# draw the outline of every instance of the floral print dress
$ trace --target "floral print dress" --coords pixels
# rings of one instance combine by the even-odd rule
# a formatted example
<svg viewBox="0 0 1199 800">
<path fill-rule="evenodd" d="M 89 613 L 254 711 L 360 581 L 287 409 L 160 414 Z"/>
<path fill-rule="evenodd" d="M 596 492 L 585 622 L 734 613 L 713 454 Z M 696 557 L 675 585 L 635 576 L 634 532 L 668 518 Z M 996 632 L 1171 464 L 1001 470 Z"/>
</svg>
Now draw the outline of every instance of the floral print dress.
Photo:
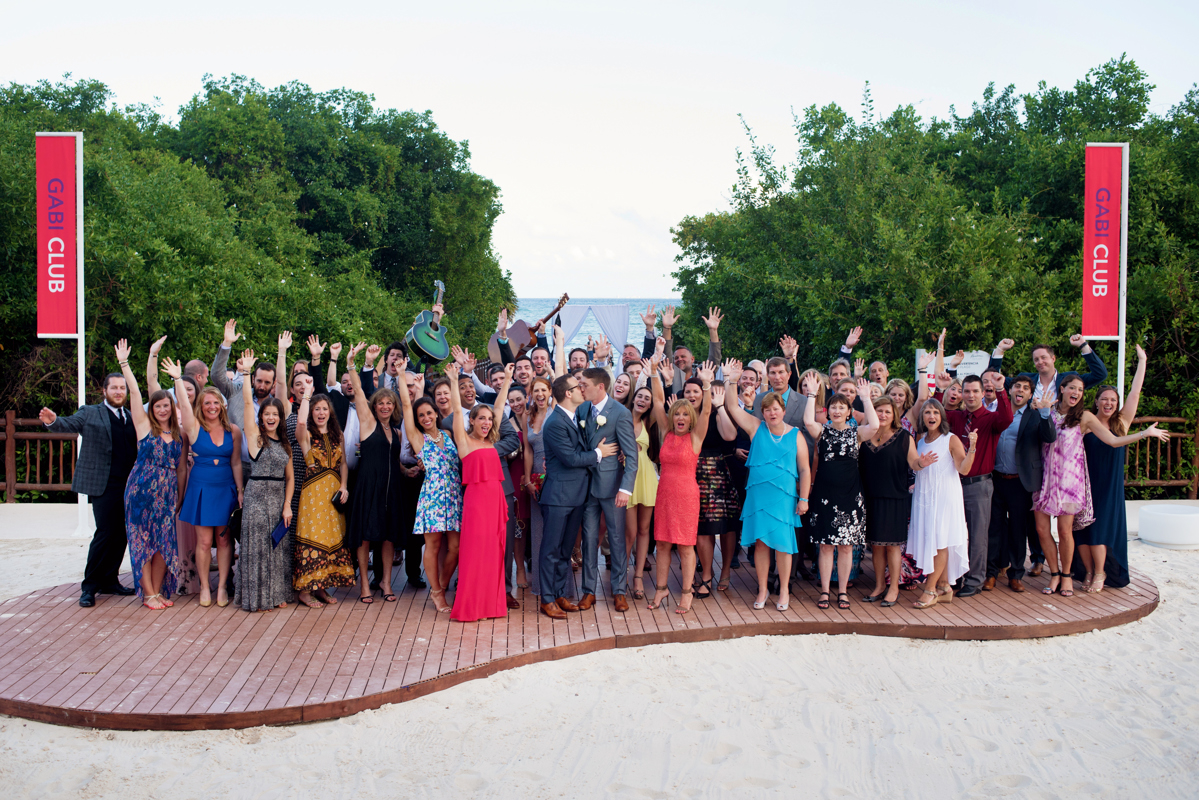
<svg viewBox="0 0 1199 800">
<path fill-rule="evenodd" d="M 813 544 L 853 546 L 862 547 L 865 542 L 865 507 L 858 463 L 859 443 L 856 425 L 848 425 L 839 431 L 829 422 L 825 422 L 818 446 L 818 465 L 812 488 L 809 516 L 809 533 Z"/>
<path fill-rule="evenodd" d="M 423 443 L 419 456 L 425 468 L 425 477 L 418 500 L 416 518 L 413 533 L 419 535 L 431 532 L 460 531 L 463 499 L 463 488 L 461 478 L 461 462 L 454 442 L 449 432 L 443 432 L 441 444 L 437 444 L 428 434 L 423 434 Z"/>
</svg>

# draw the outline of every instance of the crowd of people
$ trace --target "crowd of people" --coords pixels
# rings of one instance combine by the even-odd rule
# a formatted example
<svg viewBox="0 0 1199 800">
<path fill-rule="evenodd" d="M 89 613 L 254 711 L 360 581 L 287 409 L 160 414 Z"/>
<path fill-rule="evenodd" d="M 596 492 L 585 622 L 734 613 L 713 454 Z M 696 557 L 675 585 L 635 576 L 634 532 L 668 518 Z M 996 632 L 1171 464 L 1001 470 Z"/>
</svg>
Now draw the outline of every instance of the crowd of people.
<svg viewBox="0 0 1199 800">
<path fill-rule="evenodd" d="M 743 551 L 751 558 L 757 585 L 753 608 L 789 608 L 792 580 L 818 581 L 818 608 L 851 608 L 850 589 L 868 545 L 876 579 L 862 600 L 893 606 L 903 588 L 920 587 L 913 607 L 924 608 L 996 589 L 999 580 L 1021 593 L 1029 556 L 1033 575 L 1050 570 L 1046 593 L 1096 592 L 1128 584 L 1123 476 L 1126 444 L 1146 436 L 1169 437 L 1154 426 L 1130 434 L 1147 363 L 1142 349 L 1128 398 L 1106 384 L 1106 367 L 1081 336 L 1071 336 L 1089 371 L 1058 373 L 1052 345 L 1032 348 L 1033 372 L 1004 376 L 1004 355 L 1015 343 L 1001 340 L 982 375 L 957 376 L 962 350 L 945 362 L 946 331 L 919 364 L 915 385 L 891 376 L 886 362 L 850 361 L 863 332 L 855 327 L 828 369 L 798 368 L 796 341 L 785 335 L 767 360 L 722 360 L 719 308 L 703 318 L 710 338 L 705 361 L 672 340 L 676 309 L 645 309 L 645 342 L 616 353 L 603 337 L 566 353 L 561 329 L 538 326 L 534 349 L 514 355 L 507 338 L 507 312 L 496 319 L 502 363 L 482 363 L 461 347 L 436 371 L 418 368 L 404 344 L 348 346 L 308 337 L 308 358 L 288 361 L 294 337 L 283 331 L 274 362 L 232 350 L 241 336 L 230 319 L 213 362 L 158 360 L 166 336 L 149 345 L 143 398 L 125 339 L 114 347 L 120 370 L 105 377 L 102 401 L 65 418 L 43 408 L 40 419 L 49 429 L 83 435 L 72 489 L 91 497 L 96 522 L 79 603 L 90 608 L 98 593 L 138 594 L 145 607 L 161 611 L 179 594 L 198 593 L 200 606 L 237 604 L 246 611 L 336 604 L 338 587 L 363 604 L 397 601 L 391 570 L 403 564 L 408 584 L 457 622 L 503 617 L 527 590 L 545 615 L 558 620 L 595 605 L 605 557 L 612 610 L 626 612 L 630 597 L 658 610 L 672 598 L 667 580 L 676 548 L 683 582 L 673 611 L 686 615 L 694 602 L 727 590 Z M 136 585 L 127 589 L 116 577 L 128 546 Z M 654 567 L 652 593 L 644 585 L 648 567 Z"/>
</svg>

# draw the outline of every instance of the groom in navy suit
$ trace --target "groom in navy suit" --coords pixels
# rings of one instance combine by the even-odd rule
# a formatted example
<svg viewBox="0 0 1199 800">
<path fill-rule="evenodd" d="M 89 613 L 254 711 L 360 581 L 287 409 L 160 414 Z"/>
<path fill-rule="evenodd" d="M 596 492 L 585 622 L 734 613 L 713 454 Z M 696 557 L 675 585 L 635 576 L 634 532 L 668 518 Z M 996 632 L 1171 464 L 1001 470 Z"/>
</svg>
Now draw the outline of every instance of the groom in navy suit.
<svg viewBox="0 0 1199 800">
<path fill-rule="evenodd" d="M 542 434 L 544 443 L 546 476 L 540 500 L 544 523 L 540 554 L 541 611 L 553 619 L 566 619 L 566 611 L 579 611 L 578 606 L 568 599 L 571 571 L 569 563 L 575 537 L 581 522 L 590 487 L 590 469 L 617 452 L 617 446 L 601 440 L 594 449 L 588 449 L 574 412 L 584 398 L 577 379 L 568 374 L 558 378 L 552 383 L 552 392 L 556 405 L 543 425 Z"/>
</svg>

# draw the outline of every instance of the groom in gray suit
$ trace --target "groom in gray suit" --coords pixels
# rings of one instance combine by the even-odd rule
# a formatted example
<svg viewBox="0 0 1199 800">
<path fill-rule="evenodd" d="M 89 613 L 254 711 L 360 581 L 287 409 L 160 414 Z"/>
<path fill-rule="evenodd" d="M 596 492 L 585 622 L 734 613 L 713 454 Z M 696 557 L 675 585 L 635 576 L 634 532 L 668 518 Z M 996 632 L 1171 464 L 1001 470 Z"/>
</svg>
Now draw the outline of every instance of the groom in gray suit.
<svg viewBox="0 0 1199 800">
<path fill-rule="evenodd" d="M 625 536 L 625 512 L 635 484 L 638 461 L 638 451 L 631 413 L 624 405 L 607 395 L 611 379 L 606 369 L 591 367 L 581 373 L 579 383 L 586 401 L 579 409 L 578 418 L 587 447 L 598 447 L 601 441 L 615 442 L 623 458 L 606 458 L 591 468 L 590 490 L 584 507 L 582 545 L 583 562 L 582 597 L 578 605 L 581 610 L 591 608 L 595 601 L 595 590 L 598 573 L 598 538 L 601 511 L 606 521 L 612 563 L 611 584 L 615 612 L 626 612 L 629 606 L 626 598 L 628 557 Z"/>
</svg>

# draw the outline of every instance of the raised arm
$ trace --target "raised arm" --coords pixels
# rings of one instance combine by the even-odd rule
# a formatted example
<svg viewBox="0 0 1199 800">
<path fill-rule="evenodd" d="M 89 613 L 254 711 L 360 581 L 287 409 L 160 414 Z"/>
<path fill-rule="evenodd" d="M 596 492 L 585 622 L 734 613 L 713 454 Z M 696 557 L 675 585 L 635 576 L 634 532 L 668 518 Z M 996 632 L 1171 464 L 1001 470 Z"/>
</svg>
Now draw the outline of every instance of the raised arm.
<svg viewBox="0 0 1199 800">
<path fill-rule="evenodd" d="M 307 428 L 307 423 L 309 412 L 310 401 L 313 390 L 313 386 L 309 385 L 304 388 L 297 414 L 297 422 L 295 430 L 295 435 L 297 442 L 301 445 L 302 453 L 306 456 L 311 446 L 311 440 L 310 433 Z"/>
<path fill-rule="evenodd" d="M 879 428 L 879 423 L 874 405 L 869 399 L 869 382 L 864 378 L 858 378 L 857 383 L 859 397 L 863 398 L 863 408 L 866 424 L 858 426 L 858 433 L 859 441 L 869 440 Z"/>
<path fill-rule="evenodd" d="M 412 405 L 412 401 L 408 391 L 402 391 L 400 395 L 400 399 L 405 431 L 405 436 L 414 455 L 419 455 L 422 449 L 424 437 L 415 420 Z M 423 392 L 424 374 L 416 376 L 418 395 Z"/>
<path fill-rule="evenodd" d="M 1075 334 L 1070 337 L 1070 344 L 1079 348 L 1089 371 L 1081 376 L 1085 387 L 1088 389 L 1101 383 L 1108 378 L 1108 371 L 1100 356 L 1092 349 L 1090 345 L 1081 334 Z"/>
<path fill-rule="evenodd" d="M 719 326 L 724 317 L 719 307 L 710 307 L 708 316 L 702 318 L 709 332 L 709 343 L 708 360 L 715 365 L 721 365 L 721 344 L 718 333 Z"/>
<path fill-rule="evenodd" d="M 198 433 L 198 425 L 182 379 L 182 366 L 168 358 L 164 360 L 162 369 L 173 379 L 174 383 L 176 403 L 180 411 L 182 429 L 189 440 L 194 442 Z"/>
<path fill-rule="evenodd" d="M 146 373 L 147 383 L 147 396 L 151 396 L 161 389 L 158 377 L 159 368 L 158 359 L 161 348 L 167 339 L 167 336 L 163 336 L 151 344 L 147 361 Z"/>
<path fill-rule="evenodd" d="M 651 410 L 652 420 L 658 427 L 658 431 L 666 431 L 668 426 L 663 377 L 658 373 L 663 361 L 661 356 L 657 356 L 658 360 L 656 364 L 648 359 L 643 359 L 643 374 L 650 373 L 650 388 L 653 399 Z"/>
<path fill-rule="evenodd" d="M 963 446 L 958 436 L 950 434 L 950 454 L 960 475 L 966 475 L 972 467 L 976 451 L 977 431 L 970 431 L 969 436 L 970 447 L 967 451 Z"/>
<path fill-rule="evenodd" d="M 342 350 L 342 345 L 339 341 L 329 345 L 330 360 L 327 369 L 326 386 L 331 387 L 340 384 L 340 380 L 337 374 L 337 363 Z"/>
<path fill-rule="evenodd" d="M 347 358 L 347 368 L 354 391 L 354 406 L 359 423 L 360 439 L 364 440 L 374 432 L 376 422 L 373 414 L 371 413 L 366 393 L 363 391 L 361 378 L 354 365 L 357 354 L 366 346 L 365 342 L 361 342 L 350 348 Z M 401 364 L 406 367 L 406 360 Z M 400 393 L 406 395 L 406 391 Z M 414 447 L 414 452 L 418 449 Z"/>
<path fill-rule="evenodd" d="M 236 387 L 232 386 L 226 375 L 228 362 L 233 344 L 242 336 L 236 332 L 236 320 L 230 319 L 225 323 L 223 339 L 210 368 L 210 375 L 213 383 L 226 399 L 232 398 Z"/>
<path fill-rule="evenodd" d="M 1145 438 L 1154 437 L 1162 441 L 1168 442 L 1170 438 L 1169 432 L 1158 429 L 1157 422 L 1138 432 L 1119 437 L 1115 436 L 1106 425 L 1102 424 L 1091 412 L 1085 411 L 1083 415 L 1082 426 L 1084 433 L 1092 433 L 1101 441 L 1111 447 L 1121 447 Z"/>
<path fill-rule="evenodd" d="M 800 390 L 806 395 L 807 401 L 804 405 L 803 420 L 805 428 L 814 441 L 818 441 L 823 431 L 823 426 L 815 420 L 816 408 L 816 392 L 818 387 L 816 383 L 817 379 L 814 375 L 807 375 Z"/>
<path fill-rule="evenodd" d="M 735 395 L 730 395 L 727 390 L 728 385 L 736 386 L 743 372 L 743 366 L 740 361 L 733 359 L 727 359 L 722 366 L 722 372 L 725 377 L 726 387 L 717 387 L 713 394 L 713 404 L 724 408 L 726 413 L 733 424 L 745 431 L 751 440 L 757 431 L 760 421 L 752 413 L 748 413 L 740 408 Z"/>
<path fill-rule="evenodd" d="M 917 376 L 917 396 L 913 403 L 912 407 L 905 412 L 905 416 L 913 426 L 917 425 L 920 410 L 929 396 L 928 383 L 928 369 L 935 359 L 935 354 L 925 352 L 920 361 Z"/>
<path fill-rule="evenodd" d="M 567 366 L 567 361 L 564 349 L 564 333 L 559 325 L 554 325 L 553 330 L 555 359 L 552 365 L 553 373 L 555 378 L 560 377 L 566 374 Z"/>
<path fill-rule="evenodd" d="M 694 452 L 698 455 L 702 449 L 702 445 L 707 432 L 712 409 L 712 382 L 714 378 L 714 368 L 711 362 L 704 362 L 698 373 L 703 385 L 702 403 L 696 426 L 691 433 L 691 439 Z"/>
<path fill-rule="evenodd" d="M 241 390 L 244 407 L 249 413 L 244 413 L 243 428 L 243 433 L 246 437 L 247 449 L 252 459 L 257 457 L 260 451 L 258 443 L 260 432 L 253 410 L 252 387 L 252 382 L 249 377 L 255 362 L 255 353 L 251 350 L 246 350 L 236 364 L 238 373 L 242 376 Z"/>
<path fill-rule="evenodd" d="M 126 339 L 121 339 L 115 347 L 117 360 L 127 384 L 129 399 L 130 415 L 135 428 L 136 436 L 138 440 L 146 436 L 151 430 L 149 420 L 143 406 L 143 400 L 135 378 L 128 361 L 131 351 Z"/>
<path fill-rule="evenodd" d="M 1147 369 L 1147 354 L 1140 345 L 1135 344 L 1138 361 L 1134 377 L 1131 384 L 1130 390 L 1119 413 L 1127 429 L 1131 427 L 1132 423 L 1136 416 L 1141 391 Z"/>
<path fill-rule="evenodd" d="M 292 343 L 292 335 L 290 331 L 285 330 L 278 336 L 278 349 L 275 374 L 276 378 L 275 396 L 284 404 L 286 414 L 290 414 L 292 410 L 292 404 L 289 398 L 289 388 L 287 384 L 286 354 Z"/>
<path fill-rule="evenodd" d="M 455 443 L 461 456 L 465 456 L 469 451 L 466 432 L 463 424 L 461 400 L 458 385 L 459 370 L 456 364 L 449 364 L 444 369 L 444 373 L 449 382 L 451 406 L 451 429 Z"/>
<path fill-rule="evenodd" d="M 496 394 L 495 401 L 493 405 L 493 411 L 496 416 L 494 424 L 498 425 L 503 417 L 503 412 L 507 404 L 507 397 L 512 382 L 514 370 L 514 365 L 509 364 L 504 367 L 504 377 L 503 382 L 499 390 Z"/>
</svg>

